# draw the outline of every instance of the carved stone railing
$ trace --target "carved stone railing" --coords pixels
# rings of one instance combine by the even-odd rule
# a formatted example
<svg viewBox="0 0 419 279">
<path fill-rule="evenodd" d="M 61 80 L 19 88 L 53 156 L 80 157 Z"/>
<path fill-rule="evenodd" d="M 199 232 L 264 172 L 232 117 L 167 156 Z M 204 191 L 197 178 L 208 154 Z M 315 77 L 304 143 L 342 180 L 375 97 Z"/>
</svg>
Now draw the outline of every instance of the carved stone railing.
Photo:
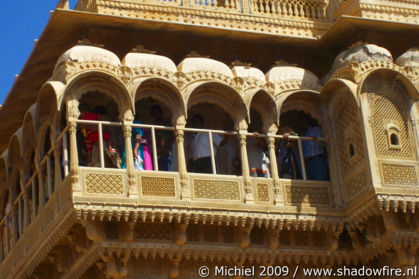
<svg viewBox="0 0 419 279">
<path fill-rule="evenodd" d="M 317 37 L 326 31 L 329 25 L 327 13 L 328 0 L 252 0 L 248 1 L 230 0 L 121 0 L 80 0 L 75 9 L 102 14 L 123 16 L 155 21 L 165 21 L 189 25 L 202 26 L 211 26 L 216 28 L 241 30 L 246 31 L 312 37 Z"/>
<path fill-rule="evenodd" d="M 419 23 L 419 1 L 415 0 L 345 0 L 347 1 L 338 0 L 342 3 L 334 3 L 332 7 L 329 8 L 329 14 L 333 15 L 334 19 L 342 15 L 357 16 L 365 18 L 369 18 L 383 20 L 395 21 L 407 23 Z"/>
</svg>

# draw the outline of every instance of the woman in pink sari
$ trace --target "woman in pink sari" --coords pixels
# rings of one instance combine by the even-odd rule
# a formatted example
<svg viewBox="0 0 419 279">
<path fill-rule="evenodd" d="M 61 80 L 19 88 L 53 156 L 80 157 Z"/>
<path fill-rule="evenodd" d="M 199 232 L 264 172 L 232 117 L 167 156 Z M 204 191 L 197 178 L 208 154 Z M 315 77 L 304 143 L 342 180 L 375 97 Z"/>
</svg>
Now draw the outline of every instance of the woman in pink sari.
<svg viewBox="0 0 419 279">
<path fill-rule="evenodd" d="M 150 134 L 148 129 L 144 129 L 139 127 L 133 127 L 132 130 L 132 138 L 131 138 L 134 160 L 138 160 L 138 163 L 135 164 L 135 168 L 138 170 L 153 170 L 151 155 L 149 144 L 151 143 L 151 139 Z M 126 168 L 126 153 L 124 148 L 122 155 L 122 168 Z M 133 124 L 143 124 L 138 120 L 134 120 Z M 138 155 L 138 159 L 136 158 Z"/>
</svg>

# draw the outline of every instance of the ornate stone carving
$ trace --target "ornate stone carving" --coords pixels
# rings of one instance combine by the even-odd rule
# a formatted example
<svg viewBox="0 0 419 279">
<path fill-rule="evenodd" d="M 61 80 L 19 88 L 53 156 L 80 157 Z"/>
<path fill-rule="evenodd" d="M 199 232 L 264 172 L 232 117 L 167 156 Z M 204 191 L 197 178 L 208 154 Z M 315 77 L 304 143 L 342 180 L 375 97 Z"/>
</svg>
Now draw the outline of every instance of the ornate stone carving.
<svg viewBox="0 0 419 279">
<path fill-rule="evenodd" d="M 384 185 L 396 185 L 417 186 L 418 182 L 416 167 L 413 165 L 403 165 L 387 163 L 382 162 L 380 165 L 381 167 L 381 171 Z"/>
<path fill-rule="evenodd" d="M 88 173 L 84 173 L 84 178 L 85 192 L 88 194 L 97 194 L 112 195 L 117 194 L 115 195 L 120 195 L 124 193 L 124 189 L 123 176 L 121 175 L 102 174 Z"/>
<path fill-rule="evenodd" d="M 203 179 L 192 179 L 193 189 L 194 193 L 194 197 L 198 199 L 209 199 L 230 200 L 240 200 L 239 182 L 235 181 L 209 180 Z"/>
<path fill-rule="evenodd" d="M 374 82 L 368 84 L 368 90 L 375 93 L 368 93 L 368 102 L 371 109 L 372 123 L 374 135 L 377 157 L 382 158 L 407 159 L 416 160 L 416 149 L 413 144 L 412 131 L 412 124 L 409 117 L 410 105 L 408 94 L 401 83 L 396 80 L 391 84 L 387 81 L 374 80 Z M 386 132 L 386 128 L 388 124 L 394 125 L 398 128 L 400 137 L 398 140 L 400 148 L 391 148 Z"/>
<path fill-rule="evenodd" d="M 257 200 L 261 202 L 269 202 L 270 198 L 269 197 L 269 188 L 268 190 L 269 185 L 264 183 L 256 183 Z"/>
<path fill-rule="evenodd" d="M 364 189 L 372 184 L 371 183 L 369 173 L 367 169 L 366 168 L 362 168 L 362 170 L 351 177 L 344 182 L 344 186 L 348 199 L 351 200 L 357 196 L 358 194 L 362 193 L 363 189 Z"/>
<path fill-rule="evenodd" d="M 296 185 L 292 184 L 285 184 L 286 200 L 287 204 L 298 205 L 305 204 L 314 206 L 317 205 L 329 205 L 330 203 L 329 193 L 328 186 L 322 187 L 309 187 L 301 185 Z"/>
<path fill-rule="evenodd" d="M 142 175 L 139 179 L 139 184 L 141 188 L 141 192 L 143 196 L 156 197 L 176 197 L 175 184 L 175 178 L 169 178 L 154 176 L 148 176 Z"/>
</svg>

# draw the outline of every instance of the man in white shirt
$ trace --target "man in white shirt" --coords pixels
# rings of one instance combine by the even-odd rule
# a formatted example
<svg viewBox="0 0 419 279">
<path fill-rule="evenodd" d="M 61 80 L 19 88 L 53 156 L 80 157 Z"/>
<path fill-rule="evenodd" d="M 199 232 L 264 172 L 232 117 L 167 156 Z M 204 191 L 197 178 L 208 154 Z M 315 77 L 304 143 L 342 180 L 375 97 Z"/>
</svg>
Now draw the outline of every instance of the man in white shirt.
<svg viewBox="0 0 419 279">
<path fill-rule="evenodd" d="M 209 142 L 209 138 L 208 133 L 199 132 L 193 134 L 191 138 L 188 141 L 190 149 L 189 148 L 190 153 L 188 157 L 189 157 L 193 160 L 192 167 L 192 172 L 201 173 L 212 173 L 211 155 Z M 228 137 L 224 137 L 218 134 L 212 134 L 212 143 L 217 147 L 225 144 Z M 204 118 L 200 115 L 195 115 L 192 119 L 192 126 L 195 128 L 202 129 L 204 126 Z M 216 156 L 217 148 L 214 148 L 214 157 Z"/>
</svg>

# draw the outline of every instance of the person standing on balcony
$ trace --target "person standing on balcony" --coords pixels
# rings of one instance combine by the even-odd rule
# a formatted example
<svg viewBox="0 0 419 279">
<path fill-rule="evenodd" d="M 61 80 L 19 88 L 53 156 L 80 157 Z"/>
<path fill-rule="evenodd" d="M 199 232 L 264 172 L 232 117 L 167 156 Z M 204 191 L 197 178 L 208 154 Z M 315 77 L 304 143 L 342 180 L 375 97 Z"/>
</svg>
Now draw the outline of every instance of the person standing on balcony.
<svg viewBox="0 0 419 279">
<path fill-rule="evenodd" d="M 296 147 L 296 142 L 289 139 L 289 136 L 298 136 L 290 127 L 287 126 L 279 129 L 283 132 L 283 139 L 279 141 L 277 152 L 277 159 L 278 173 L 280 178 L 292 179 L 296 179 L 300 177 L 298 173 L 298 166 L 296 153 L 298 156 L 298 150 Z"/>
<path fill-rule="evenodd" d="M 158 169 L 162 171 L 167 171 L 171 170 L 172 158 L 171 150 L 174 140 L 172 132 L 168 130 L 160 130 L 156 129 L 156 144 L 158 159 Z M 170 120 L 163 118 L 163 109 L 158 105 L 153 105 L 150 109 L 150 113 L 153 119 L 153 124 L 156 125 L 167 126 L 171 126 Z"/>
<path fill-rule="evenodd" d="M 134 166 L 136 170 L 153 170 L 151 155 L 149 146 L 150 140 L 149 133 L 145 132 L 142 128 L 138 127 L 132 127 L 131 141 L 134 159 Z M 122 155 L 122 164 L 121 168 L 126 169 L 126 155 L 125 148 L 123 148 Z M 143 124 L 137 119 L 133 120 L 133 124 Z"/>
<path fill-rule="evenodd" d="M 112 165 L 113 167 L 120 168 L 121 162 L 118 151 L 113 147 L 113 142 L 110 130 L 103 129 L 101 137 L 102 137 L 104 150 L 99 150 L 99 137 L 98 126 L 95 124 L 84 124 L 80 125 L 85 134 L 85 138 L 83 142 L 84 143 L 88 159 L 88 167 L 100 167 L 100 152 L 104 152 L 108 159 L 108 165 Z M 87 112 L 82 115 L 82 120 L 100 121 L 105 120 L 106 108 L 102 106 L 98 106 L 94 108 L 93 112 Z"/>
<path fill-rule="evenodd" d="M 318 138 L 322 138 L 321 126 L 314 125 L 310 118 L 306 115 L 300 115 L 298 122 L 303 133 L 302 135 L 305 137 L 312 137 L 312 140 L 303 140 L 302 143 L 303 154 L 306 167 L 306 175 L 308 180 L 322 180 L 324 181 L 329 180 L 329 174 L 324 142 L 318 141 Z"/>
<path fill-rule="evenodd" d="M 198 132 L 193 134 L 191 138 L 188 141 L 190 155 L 188 156 L 192 161 L 190 165 L 192 165 L 192 172 L 201 173 L 212 173 L 211 153 L 208 133 Z M 202 129 L 204 128 L 204 120 L 203 116 L 198 114 L 192 117 L 192 124 L 193 128 Z M 224 145 L 227 141 L 229 137 L 224 137 L 218 134 L 212 134 L 212 142 L 216 147 Z M 214 158 L 216 155 L 216 148 L 214 148 Z"/>
<path fill-rule="evenodd" d="M 248 131 L 253 133 L 253 136 L 247 136 L 246 141 L 247 150 L 248 156 L 248 161 L 250 173 L 250 176 L 255 177 L 260 177 L 269 178 L 269 160 L 264 151 L 264 146 L 263 141 L 265 140 L 261 137 L 259 137 L 259 132 L 254 131 L 254 127 L 250 126 Z"/>
</svg>

